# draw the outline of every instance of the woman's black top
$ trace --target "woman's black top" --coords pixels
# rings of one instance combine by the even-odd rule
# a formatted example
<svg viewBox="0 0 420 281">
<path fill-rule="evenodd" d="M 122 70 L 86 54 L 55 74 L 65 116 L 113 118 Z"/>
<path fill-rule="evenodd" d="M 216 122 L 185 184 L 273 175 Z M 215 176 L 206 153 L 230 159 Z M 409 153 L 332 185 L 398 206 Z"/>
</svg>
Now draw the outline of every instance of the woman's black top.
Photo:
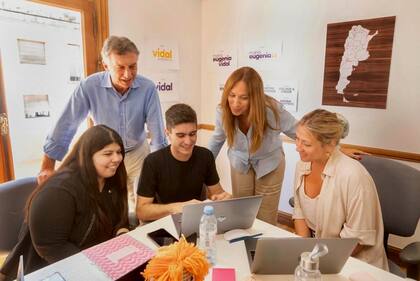
<svg viewBox="0 0 420 281">
<path fill-rule="evenodd" d="M 82 250 L 112 238 L 112 234 L 100 230 L 98 217 L 89 205 L 87 187 L 83 184 L 79 175 L 71 172 L 64 172 L 53 176 L 47 181 L 44 187 L 33 199 L 29 212 L 28 223 L 23 223 L 20 233 L 18 243 L 9 255 L 0 271 L 12 279 L 16 276 L 18 260 L 20 255 L 24 254 L 24 271 L 28 273 L 77 253 Z M 98 204 L 102 205 L 106 215 L 111 221 L 114 229 L 121 220 L 117 205 L 118 200 L 123 200 L 117 195 L 116 188 L 106 184 L 99 196 Z"/>
</svg>

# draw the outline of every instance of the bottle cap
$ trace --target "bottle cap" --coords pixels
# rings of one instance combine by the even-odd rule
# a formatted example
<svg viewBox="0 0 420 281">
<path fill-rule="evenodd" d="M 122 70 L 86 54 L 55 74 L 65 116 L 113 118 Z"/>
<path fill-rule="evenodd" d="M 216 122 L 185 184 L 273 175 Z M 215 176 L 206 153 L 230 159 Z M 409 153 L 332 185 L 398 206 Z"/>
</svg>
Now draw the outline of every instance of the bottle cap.
<svg viewBox="0 0 420 281">
<path fill-rule="evenodd" d="M 317 258 L 314 259 L 310 257 L 310 253 L 308 252 L 303 252 L 301 255 L 300 264 L 303 269 L 310 271 L 314 271 L 319 269 L 319 259 Z"/>
<path fill-rule="evenodd" d="M 204 207 L 203 213 L 207 215 L 211 215 L 214 214 L 214 210 L 213 206 L 207 205 Z"/>
</svg>

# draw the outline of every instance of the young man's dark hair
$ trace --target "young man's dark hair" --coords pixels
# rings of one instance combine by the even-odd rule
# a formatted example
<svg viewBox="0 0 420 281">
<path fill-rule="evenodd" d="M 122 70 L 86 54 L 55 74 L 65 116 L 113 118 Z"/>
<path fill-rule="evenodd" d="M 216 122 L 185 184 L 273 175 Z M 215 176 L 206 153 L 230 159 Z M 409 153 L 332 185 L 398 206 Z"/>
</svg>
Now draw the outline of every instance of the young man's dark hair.
<svg viewBox="0 0 420 281">
<path fill-rule="evenodd" d="M 188 105 L 186 104 L 181 103 L 173 105 L 165 112 L 166 128 L 169 129 L 174 127 L 177 125 L 184 123 L 193 123 L 197 124 L 197 116 L 195 111 Z"/>
</svg>

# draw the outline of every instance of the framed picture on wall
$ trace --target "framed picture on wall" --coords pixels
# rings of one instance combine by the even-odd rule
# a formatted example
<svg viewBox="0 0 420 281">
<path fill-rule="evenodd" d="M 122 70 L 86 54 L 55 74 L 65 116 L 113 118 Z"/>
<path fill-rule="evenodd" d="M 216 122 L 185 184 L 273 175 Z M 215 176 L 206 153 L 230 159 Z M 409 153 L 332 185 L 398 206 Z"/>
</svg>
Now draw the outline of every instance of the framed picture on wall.
<svg viewBox="0 0 420 281">
<path fill-rule="evenodd" d="M 78 44 L 69 43 L 66 45 L 67 49 L 67 53 L 68 53 L 67 57 L 69 68 L 69 82 L 72 83 L 76 83 L 80 81 L 82 77 L 83 62 L 83 58 L 81 54 L 80 44 Z"/>
<path fill-rule="evenodd" d="M 376 108 L 386 109 L 386 105 L 393 41 L 395 21 L 395 16 L 388 17 L 328 24 L 327 32 L 325 58 L 324 77 L 322 104 L 327 105 L 357 107 Z"/>
<path fill-rule="evenodd" d="M 48 95 L 23 95 L 24 105 L 25 118 L 32 118 L 49 117 L 50 115 L 49 103 L 48 99 Z"/>
<path fill-rule="evenodd" d="M 44 65 L 46 64 L 45 49 L 45 42 L 22 39 L 17 39 L 19 56 L 20 62 L 22 64 L 39 64 Z"/>
</svg>

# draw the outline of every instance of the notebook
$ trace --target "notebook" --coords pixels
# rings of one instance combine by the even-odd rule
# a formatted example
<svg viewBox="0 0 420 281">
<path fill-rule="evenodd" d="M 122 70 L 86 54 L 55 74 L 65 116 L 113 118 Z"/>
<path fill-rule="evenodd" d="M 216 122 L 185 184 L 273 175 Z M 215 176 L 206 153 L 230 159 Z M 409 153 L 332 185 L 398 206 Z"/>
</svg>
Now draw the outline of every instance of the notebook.
<svg viewBox="0 0 420 281">
<path fill-rule="evenodd" d="M 87 249 L 82 252 L 100 268 L 105 273 L 113 280 L 116 280 L 124 276 L 148 261 L 155 255 L 151 249 L 132 237 L 128 233 L 102 243 Z"/>
<path fill-rule="evenodd" d="M 212 281 L 236 281 L 235 270 L 234 268 L 213 268 L 212 271 Z"/>
</svg>

